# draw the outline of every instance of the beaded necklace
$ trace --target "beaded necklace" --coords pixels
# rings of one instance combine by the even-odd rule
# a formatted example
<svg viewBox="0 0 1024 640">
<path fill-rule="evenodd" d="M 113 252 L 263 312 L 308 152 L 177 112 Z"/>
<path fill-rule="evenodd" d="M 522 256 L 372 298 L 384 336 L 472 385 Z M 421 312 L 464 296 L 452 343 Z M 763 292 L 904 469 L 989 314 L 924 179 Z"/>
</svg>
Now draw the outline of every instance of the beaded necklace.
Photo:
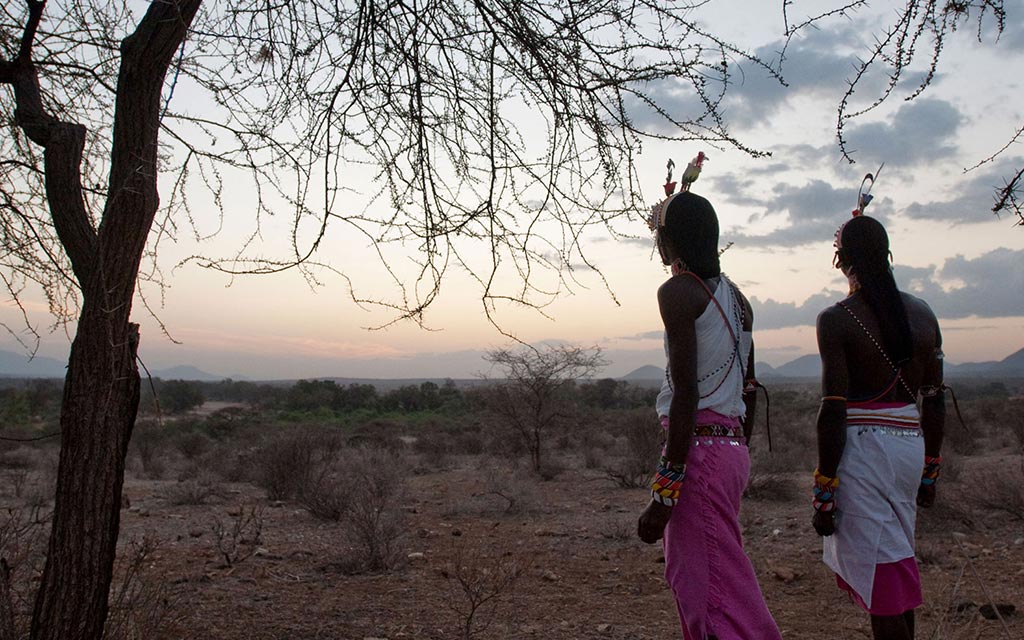
<svg viewBox="0 0 1024 640">
<path fill-rule="evenodd" d="M 732 323 L 728 317 L 712 291 L 702 279 L 691 271 L 684 271 L 681 275 L 689 275 L 699 282 L 716 307 L 725 324 L 733 341 L 733 349 L 727 361 L 713 371 L 699 379 L 698 383 L 709 379 L 724 369 L 726 370 L 718 384 L 709 393 L 699 395 L 699 399 L 704 399 L 709 397 L 719 390 L 726 380 L 733 367 L 739 359 L 740 336 L 745 319 L 745 309 L 736 293 L 736 288 L 729 283 L 730 289 L 734 299 Z M 665 375 L 669 390 L 674 392 L 669 367 L 666 367 Z M 741 377 L 745 377 L 745 369 L 743 363 L 740 363 Z M 727 278 L 722 273 L 722 281 L 729 282 Z M 737 325 L 739 332 L 733 328 L 733 321 Z"/>
</svg>

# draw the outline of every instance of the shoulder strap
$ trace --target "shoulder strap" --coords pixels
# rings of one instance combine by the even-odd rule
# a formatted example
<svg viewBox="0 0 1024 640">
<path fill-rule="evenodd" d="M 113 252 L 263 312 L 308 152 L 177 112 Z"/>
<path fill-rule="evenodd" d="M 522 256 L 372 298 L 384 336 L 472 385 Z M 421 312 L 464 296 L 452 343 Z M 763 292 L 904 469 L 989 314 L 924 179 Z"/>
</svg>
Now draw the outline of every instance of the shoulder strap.
<svg viewBox="0 0 1024 640">
<path fill-rule="evenodd" d="M 871 401 L 875 401 L 888 393 L 895 385 L 898 380 L 906 392 L 915 400 L 917 395 L 910 389 L 902 375 L 902 369 L 894 364 L 885 350 L 870 331 L 848 305 L 841 301 L 836 303 L 847 312 L 857 323 L 895 373 L 895 377 L 892 382 L 881 394 Z"/>
</svg>

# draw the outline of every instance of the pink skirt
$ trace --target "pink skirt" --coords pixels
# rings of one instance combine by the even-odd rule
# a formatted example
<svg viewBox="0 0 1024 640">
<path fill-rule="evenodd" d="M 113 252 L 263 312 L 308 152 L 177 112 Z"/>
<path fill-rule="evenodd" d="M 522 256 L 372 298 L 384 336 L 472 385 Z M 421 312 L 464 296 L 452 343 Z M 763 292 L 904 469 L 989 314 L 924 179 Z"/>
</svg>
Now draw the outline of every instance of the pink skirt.
<svg viewBox="0 0 1024 640">
<path fill-rule="evenodd" d="M 907 558 L 901 561 L 876 565 L 873 586 L 872 606 L 868 607 L 858 593 L 837 574 L 836 581 L 839 588 L 847 592 L 851 600 L 871 615 L 882 616 L 891 616 L 900 615 L 921 605 L 923 601 L 918 567 L 914 558 Z"/>
<path fill-rule="evenodd" d="M 781 636 L 763 598 L 752 563 L 743 550 L 739 521 L 740 499 L 748 479 L 750 464 L 748 450 L 743 438 L 695 436 L 687 459 L 687 473 L 679 500 L 674 508 L 664 536 L 665 574 L 676 600 L 684 638 L 688 640 L 703 640 L 712 634 L 720 640 L 777 640 Z"/>
</svg>

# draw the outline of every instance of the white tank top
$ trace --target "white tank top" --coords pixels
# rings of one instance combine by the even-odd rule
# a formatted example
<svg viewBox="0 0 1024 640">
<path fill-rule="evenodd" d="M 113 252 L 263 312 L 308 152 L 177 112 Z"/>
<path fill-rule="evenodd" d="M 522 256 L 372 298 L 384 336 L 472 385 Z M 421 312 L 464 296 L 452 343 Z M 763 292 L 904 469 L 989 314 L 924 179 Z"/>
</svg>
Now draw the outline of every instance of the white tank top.
<svg viewBox="0 0 1024 640">
<path fill-rule="evenodd" d="M 726 416 L 742 417 L 746 410 L 742 397 L 744 377 L 752 345 L 752 333 L 743 329 L 743 311 L 738 296 L 734 294 L 734 286 L 723 274 L 713 295 L 722 309 L 721 314 L 715 303 L 709 300 L 707 307 L 695 322 L 697 348 L 698 410 L 709 409 Z M 659 415 L 668 416 L 673 394 L 671 384 L 671 370 L 666 363 L 666 375 L 656 402 L 656 408 Z M 666 335 L 665 340 L 665 351 L 668 356 L 668 344 Z"/>
</svg>

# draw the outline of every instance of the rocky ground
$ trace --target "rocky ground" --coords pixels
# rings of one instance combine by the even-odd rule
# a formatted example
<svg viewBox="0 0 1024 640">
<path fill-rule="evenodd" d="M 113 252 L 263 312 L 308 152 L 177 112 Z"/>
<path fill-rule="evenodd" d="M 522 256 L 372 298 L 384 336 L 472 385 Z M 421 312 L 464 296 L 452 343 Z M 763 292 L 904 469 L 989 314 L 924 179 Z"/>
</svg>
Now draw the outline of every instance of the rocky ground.
<svg viewBox="0 0 1024 640">
<path fill-rule="evenodd" d="M 660 547 L 643 545 L 634 537 L 635 519 L 645 502 L 643 489 L 618 489 L 597 471 L 570 470 L 550 481 L 517 478 L 518 504 L 507 514 L 508 500 L 493 494 L 481 495 L 479 459 L 468 457 L 454 461 L 452 469 L 415 476 L 403 498 L 398 567 L 385 573 L 354 573 L 353 548 L 338 524 L 316 520 L 294 502 L 268 502 L 263 492 L 248 484 L 224 485 L 202 505 L 176 505 L 170 499 L 181 483 L 130 478 L 125 489 L 130 502 L 123 519 L 122 560 L 129 559 L 142 539 L 156 541 L 156 548 L 142 563 L 132 623 L 148 630 L 136 637 L 255 639 L 378 639 L 503 638 L 548 639 L 581 638 L 633 640 L 680 637 L 674 605 L 663 579 Z M 917 541 L 926 602 L 918 614 L 918 638 L 1024 638 L 1024 528 L 1021 520 L 998 512 L 978 512 L 968 501 L 969 472 L 941 493 L 937 506 L 920 514 Z M 867 617 L 835 588 L 833 577 L 820 562 L 820 542 L 809 525 L 809 507 L 801 489 L 807 473 L 782 476 L 795 492 L 745 501 L 742 518 L 747 549 L 756 566 L 767 602 L 786 638 L 870 638 Z M 1018 609 L 999 620 L 987 617 L 990 601 Z M 570 477 L 574 486 L 590 487 L 584 496 L 566 491 Z M 979 469 L 999 460 L 972 460 Z"/>
</svg>

